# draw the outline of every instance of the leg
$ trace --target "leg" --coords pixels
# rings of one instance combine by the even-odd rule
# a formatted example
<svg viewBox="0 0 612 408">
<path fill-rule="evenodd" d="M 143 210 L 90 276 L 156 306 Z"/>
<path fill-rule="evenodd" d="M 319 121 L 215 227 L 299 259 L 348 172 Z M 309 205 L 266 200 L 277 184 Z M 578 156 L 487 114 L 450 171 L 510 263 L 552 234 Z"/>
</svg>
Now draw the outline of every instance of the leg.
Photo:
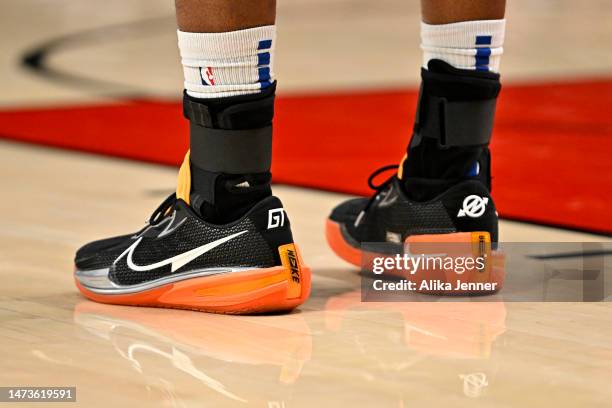
<svg viewBox="0 0 612 408">
<path fill-rule="evenodd" d="M 256 202 L 271 195 L 270 186 L 271 128 L 275 87 L 272 68 L 273 40 L 275 33 L 275 0 L 176 0 L 179 43 L 185 76 L 185 114 L 190 121 L 190 133 L 191 191 L 182 197 L 207 221 L 227 223 L 234 220 L 248 211 Z"/>
<path fill-rule="evenodd" d="M 422 22 L 433 25 L 446 24 L 466 21 L 489 20 L 496 20 L 503 19 L 505 14 L 505 6 L 506 0 L 421 0 Z"/>
<path fill-rule="evenodd" d="M 177 0 L 178 38 L 185 78 L 184 114 L 190 123 L 190 148 L 180 169 L 176 194 L 169 196 L 152 215 L 148 224 L 137 233 L 99 241 L 86 245 L 77 252 L 75 277 L 78 287 L 86 297 L 106 303 L 182 308 L 225 313 L 254 313 L 292 309 L 305 301 L 310 291 L 310 271 L 303 264 L 293 240 L 289 222 L 279 199 L 271 195 L 270 178 L 272 123 L 276 82 L 273 71 L 275 0 Z"/>
<path fill-rule="evenodd" d="M 184 32 L 205 33 L 220 33 L 264 26 L 274 25 L 276 17 L 276 0 L 175 0 L 177 23 L 179 30 Z"/>
<path fill-rule="evenodd" d="M 467 174 L 476 173 L 490 191 L 490 165 L 488 146 L 491 134 L 496 97 L 500 89 L 498 74 L 505 28 L 505 0 L 422 0 L 423 21 L 421 29 L 423 60 L 421 96 L 414 134 L 407 152 L 408 158 L 400 168 L 400 175 L 413 198 L 421 200 L 428 199 L 440 193 Z M 440 103 L 444 103 L 444 109 L 440 109 Z M 453 111 L 457 112 L 456 118 L 452 116 Z"/>
<path fill-rule="evenodd" d="M 490 155 L 488 147 L 492 131 L 496 100 L 501 87 L 498 73 L 505 27 L 504 12 L 505 0 L 422 0 L 423 21 L 421 27 L 423 56 L 422 81 L 414 130 L 404 159 L 400 165 L 397 174 L 376 188 L 377 192 L 371 199 L 355 199 L 342 204 L 334 209 L 327 223 L 327 236 L 331 247 L 342 257 L 352 263 L 359 264 L 361 260 L 360 244 L 364 242 L 388 242 L 392 244 L 410 243 L 416 240 L 435 242 L 484 242 L 497 240 L 497 214 L 490 193 Z"/>
<path fill-rule="evenodd" d="M 276 0 L 176 0 L 176 8 L 179 42 L 185 77 L 184 113 L 190 121 L 190 188 L 180 198 L 189 203 L 206 221 L 221 223 L 233 221 L 248 211 L 254 204 L 271 195 L 270 186 L 271 130 L 275 85 L 272 69 L 273 39 L 275 32 Z M 250 154 L 248 164 L 243 156 L 245 152 Z"/>
</svg>

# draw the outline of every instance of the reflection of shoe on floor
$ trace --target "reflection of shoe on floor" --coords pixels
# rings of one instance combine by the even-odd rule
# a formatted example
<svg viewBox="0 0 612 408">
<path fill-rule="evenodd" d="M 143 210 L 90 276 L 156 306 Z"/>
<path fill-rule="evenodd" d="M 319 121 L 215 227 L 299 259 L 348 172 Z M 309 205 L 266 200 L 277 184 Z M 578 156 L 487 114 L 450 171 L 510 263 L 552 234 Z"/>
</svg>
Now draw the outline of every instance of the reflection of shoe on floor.
<svg viewBox="0 0 612 408">
<path fill-rule="evenodd" d="M 503 302 L 361 302 L 361 294 L 357 291 L 333 297 L 328 300 L 325 307 L 325 315 L 326 329 L 334 331 L 341 331 L 344 323 L 352 320 L 351 315 L 366 312 L 385 311 L 394 312 L 403 319 L 404 329 L 403 341 L 407 347 L 431 355 L 447 357 L 472 358 L 489 358 L 493 344 L 499 336 L 505 332 L 506 309 Z"/>
<path fill-rule="evenodd" d="M 293 242 L 289 220 L 279 199 L 273 196 L 263 199 L 237 220 L 227 224 L 217 225 L 204 221 L 189 204 L 189 196 L 180 191 L 190 191 L 189 154 L 180 171 L 178 194 L 173 194 L 155 211 L 148 225 L 137 233 L 93 242 L 78 250 L 75 261 L 76 267 L 75 278 L 78 289 L 88 298 L 105 303 L 190 309 L 222 313 L 254 313 L 291 310 L 307 300 L 310 289 L 310 269 L 303 264 L 299 250 Z"/>
<path fill-rule="evenodd" d="M 341 337 L 349 350 L 353 350 L 346 336 L 353 338 L 354 348 L 353 354 L 358 354 L 379 369 L 375 378 L 384 378 L 389 374 L 394 381 L 401 377 L 403 383 L 424 384 L 448 390 L 449 394 L 479 397 L 495 384 L 496 375 L 499 371 L 499 341 L 506 328 L 506 310 L 504 302 L 362 302 L 360 290 L 330 297 L 325 306 L 325 327 L 330 337 L 337 336 Z M 381 323 L 375 332 L 369 332 L 365 326 L 373 319 Z M 414 395 L 408 394 L 407 400 L 413 401 Z"/>
<path fill-rule="evenodd" d="M 191 359 L 204 356 L 235 365 L 262 366 L 279 366 L 278 381 L 285 384 L 293 383 L 297 380 L 305 363 L 310 360 L 312 351 L 312 340 L 309 326 L 299 314 L 254 317 L 247 319 L 236 317 L 177 312 L 157 309 L 121 308 L 89 302 L 82 302 L 75 307 L 74 320 L 88 331 L 102 338 L 111 341 L 117 332 L 120 337 L 139 340 L 127 341 L 131 344 L 121 346 L 120 355 L 127 356 L 127 349 L 137 342 L 170 346 Z M 116 347 L 119 343 L 112 341 Z"/>
</svg>

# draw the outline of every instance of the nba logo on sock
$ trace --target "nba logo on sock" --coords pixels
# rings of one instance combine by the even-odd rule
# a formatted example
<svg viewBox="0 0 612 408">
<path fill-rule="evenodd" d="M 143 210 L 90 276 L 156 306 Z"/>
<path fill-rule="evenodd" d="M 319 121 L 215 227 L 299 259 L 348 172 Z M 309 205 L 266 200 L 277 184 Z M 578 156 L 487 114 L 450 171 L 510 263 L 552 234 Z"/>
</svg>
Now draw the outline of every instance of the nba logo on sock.
<svg viewBox="0 0 612 408">
<path fill-rule="evenodd" d="M 203 85 L 207 85 L 211 86 L 215 85 L 214 76 L 212 67 L 200 67 L 200 73 L 203 83 Z"/>
</svg>

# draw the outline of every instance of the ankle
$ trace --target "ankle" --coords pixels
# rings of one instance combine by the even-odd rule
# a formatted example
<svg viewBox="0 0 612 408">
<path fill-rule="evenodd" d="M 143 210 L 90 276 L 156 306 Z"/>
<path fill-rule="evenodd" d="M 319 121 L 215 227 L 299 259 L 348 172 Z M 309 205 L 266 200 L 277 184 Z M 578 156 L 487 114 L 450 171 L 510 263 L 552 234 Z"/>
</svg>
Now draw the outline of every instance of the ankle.
<svg viewBox="0 0 612 408">
<path fill-rule="evenodd" d="M 190 139 L 192 186 L 190 197 L 191 205 L 202 218 L 213 223 L 226 223 L 237 219 L 243 215 L 258 202 L 271 195 L 270 183 L 271 145 L 274 94 L 275 86 L 274 85 L 258 94 L 201 100 L 185 94 L 184 103 L 185 116 L 190 120 Z"/>
</svg>

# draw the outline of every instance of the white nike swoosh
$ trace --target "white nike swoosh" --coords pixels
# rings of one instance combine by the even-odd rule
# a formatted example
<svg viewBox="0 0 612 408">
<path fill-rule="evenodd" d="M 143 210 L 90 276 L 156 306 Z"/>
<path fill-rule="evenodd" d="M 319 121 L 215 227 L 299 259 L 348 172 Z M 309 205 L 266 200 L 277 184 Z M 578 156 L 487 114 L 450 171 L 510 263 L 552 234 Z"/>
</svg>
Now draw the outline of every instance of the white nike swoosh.
<svg viewBox="0 0 612 408">
<path fill-rule="evenodd" d="M 127 266 L 134 271 L 149 271 L 170 264 L 172 265 L 171 270 L 173 272 L 207 252 L 228 241 L 249 231 L 245 230 L 211 242 L 170 258 L 148 265 L 137 265 L 133 262 L 132 257 L 134 251 L 143 238 L 141 237 L 122 253 L 113 263 L 116 263 L 127 254 Z"/>
</svg>

